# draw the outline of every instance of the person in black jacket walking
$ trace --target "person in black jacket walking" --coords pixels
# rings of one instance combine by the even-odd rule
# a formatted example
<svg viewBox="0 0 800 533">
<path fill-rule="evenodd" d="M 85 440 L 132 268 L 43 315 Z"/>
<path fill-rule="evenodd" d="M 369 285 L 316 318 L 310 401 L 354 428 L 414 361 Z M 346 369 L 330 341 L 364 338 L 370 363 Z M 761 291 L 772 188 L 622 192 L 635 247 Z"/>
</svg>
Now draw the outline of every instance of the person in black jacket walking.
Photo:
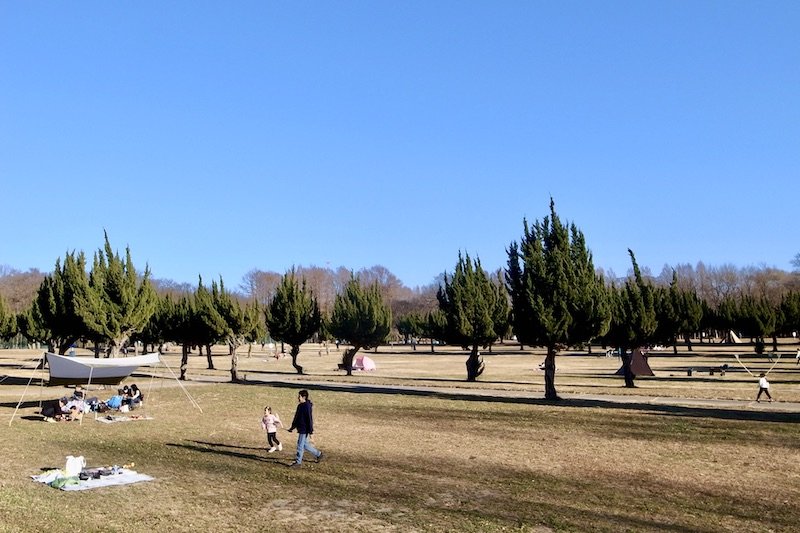
<svg viewBox="0 0 800 533">
<path fill-rule="evenodd" d="M 298 394 L 298 405 L 291 426 L 287 431 L 291 432 L 297 428 L 298 435 L 296 460 L 289 467 L 300 467 L 303 459 L 304 451 L 308 451 L 315 457 L 318 463 L 323 459 L 323 453 L 314 447 L 310 441 L 310 437 L 313 433 L 313 415 L 312 413 L 313 405 L 309 398 L 308 390 L 300 390 Z"/>
</svg>

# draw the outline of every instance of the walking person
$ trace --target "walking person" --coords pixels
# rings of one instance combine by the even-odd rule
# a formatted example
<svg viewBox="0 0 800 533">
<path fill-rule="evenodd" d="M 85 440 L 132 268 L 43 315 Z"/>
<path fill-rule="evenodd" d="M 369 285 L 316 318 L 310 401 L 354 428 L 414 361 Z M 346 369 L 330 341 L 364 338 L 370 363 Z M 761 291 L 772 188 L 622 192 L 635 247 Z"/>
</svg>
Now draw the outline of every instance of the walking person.
<svg viewBox="0 0 800 533">
<path fill-rule="evenodd" d="M 268 452 L 272 453 L 276 451 L 282 451 L 283 447 L 277 437 L 277 426 L 283 426 L 277 413 L 273 413 L 271 407 L 267 406 L 264 411 L 264 415 L 261 422 L 262 428 L 267 433 L 267 440 L 269 447 Z"/>
<path fill-rule="evenodd" d="M 300 390 L 298 394 L 298 403 L 292 424 L 288 431 L 291 432 L 296 429 L 298 433 L 296 459 L 289 467 L 300 467 L 302 463 L 304 452 L 309 451 L 316 459 L 318 463 L 323 459 L 323 453 L 314 447 L 310 440 L 310 438 L 313 433 L 313 405 L 309 397 L 307 390 Z"/>
<path fill-rule="evenodd" d="M 773 401 L 769 391 L 769 387 L 770 385 L 766 377 L 766 374 L 762 372 L 759 377 L 759 391 L 756 400 L 758 402 L 760 402 L 761 393 L 765 393 L 769 400 L 769 403 Z"/>
</svg>

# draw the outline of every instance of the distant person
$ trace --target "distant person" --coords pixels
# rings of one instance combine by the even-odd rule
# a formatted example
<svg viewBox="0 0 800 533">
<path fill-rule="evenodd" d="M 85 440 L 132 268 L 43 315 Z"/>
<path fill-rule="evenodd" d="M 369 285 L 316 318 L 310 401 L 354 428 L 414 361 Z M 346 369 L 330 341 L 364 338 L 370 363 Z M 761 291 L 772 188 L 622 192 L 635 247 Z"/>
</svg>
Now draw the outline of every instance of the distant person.
<svg viewBox="0 0 800 533">
<path fill-rule="evenodd" d="M 295 460 L 289 467 L 300 467 L 302 463 L 304 452 L 306 450 L 316 457 L 317 462 L 321 461 L 323 457 L 323 453 L 314 447 L 310 440 L 310 438 L 313 433 L 313 405 L 309 397 L 307 390 L 300 390 L 298 394 L 298 404 L 292 424 L 288 431 L 291 432 L 296 429 L 298 430 L 297 451 Z"/>
<path fill-rule="evenodd" d="M 761 393 L 765 393 L 771 403 L 773 400 L 770 394 L 769 389 L 770 385 L 766 377 L 766 374 L 762 372 L 759 377 L 759 391 L 756 400 L 758 402 L 760 402 Z"/>
<path fill-rule="evenodd" d="M 123 403 L 124 393 L 123 389 L 118 389 L 117 394 L 111 397 L 104 402 L 107 408 L 116 410 L 120 409 Z"/>
<path fill-rule="evenodd" d="M 63 397 L 61 399 L 45 401 L 42 406 L 41 414 L 46 422 L 54 422 L 61 419 L 64 415 L 64 409 L 67 403 Z"/>
<path fill-rule="evenodd" d="M 800 349 L 797 350 L 796 361 L 796 365 L 800 365 Z"/>
<path fill-rule="evenodd" d="M 136 384 L 132 384 L 128 390 L 128 394 L 125 402 L 129 405 L 130 409 L 133 409 L 139 406 L 143 399 L 143 396 L 140 390 Z"/>
<path fill-rule="evenodd" d="M 264 415 L 261 421 L 262 429 L 266 432 L 268 445 L 269 447 L 268 452 L 272 453 L 276 451 L 282 451 L 282 444 L 277 437 L 277 427 L 283 425 L 277 413 L 273 413 L 272 408 L 267 406 L 264 411 Z"/>
</svg>

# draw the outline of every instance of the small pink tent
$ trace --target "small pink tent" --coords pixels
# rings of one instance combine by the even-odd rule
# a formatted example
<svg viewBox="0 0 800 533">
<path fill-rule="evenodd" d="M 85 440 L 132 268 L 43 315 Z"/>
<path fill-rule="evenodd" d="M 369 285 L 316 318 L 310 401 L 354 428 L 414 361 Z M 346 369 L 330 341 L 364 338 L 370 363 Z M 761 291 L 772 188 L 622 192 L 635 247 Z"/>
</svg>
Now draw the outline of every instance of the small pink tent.
<svg viewBox="0 0 800 533">
<path fill-rule="evenodd" d="M 374 361 L 370 358 L 362 355 L 356 358 L 356 362 L 353 366 L 353 370 L 373 371 L 376 369 L 376 365 Z"/>
</svg>

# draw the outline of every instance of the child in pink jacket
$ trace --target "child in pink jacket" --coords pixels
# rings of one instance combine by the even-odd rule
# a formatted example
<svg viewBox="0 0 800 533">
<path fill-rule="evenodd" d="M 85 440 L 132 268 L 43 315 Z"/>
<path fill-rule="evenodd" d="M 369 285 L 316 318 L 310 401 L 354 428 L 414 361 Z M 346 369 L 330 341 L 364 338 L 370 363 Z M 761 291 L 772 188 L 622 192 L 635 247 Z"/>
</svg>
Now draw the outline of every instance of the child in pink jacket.
<svg viewBox="0 0 800 533">
<path fill-rule="evenodd" d="M 267 439 L 269 447 L 268 452 L 271 453 L 277 451 L 282 451 L 282 445 L 277 437 L 277 426 L 283 426 L 277 413 L 273 413 L 271 407 L 267 406 L 264 411 L 264 415 L 261 422 L 262 428 L 267 434 Z"/>
</svg>

